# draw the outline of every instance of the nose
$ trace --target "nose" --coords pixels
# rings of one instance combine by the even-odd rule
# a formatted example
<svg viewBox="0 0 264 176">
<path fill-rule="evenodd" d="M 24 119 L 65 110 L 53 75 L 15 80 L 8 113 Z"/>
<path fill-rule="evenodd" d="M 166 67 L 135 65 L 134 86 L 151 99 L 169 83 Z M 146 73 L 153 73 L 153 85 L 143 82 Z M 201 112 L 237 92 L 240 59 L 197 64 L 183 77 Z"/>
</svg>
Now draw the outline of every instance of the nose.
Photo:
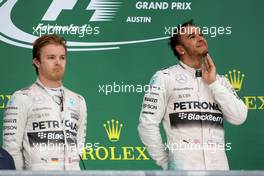
<svg viewBox="0 0 264 176">
<path fill-rule="evenodd" d="M 199 35 L 198 40 L 197 39 L 198 43 L 202 43 L 206 45 L 206 43 L 207 43 L 205 38 L 204 37 Z"/>
<path fill-rule="evenodd" d="M 59 57 L 56 57 L 55 62 L 56 65 L 60 65 L 61 63 L 61 61 Z"/>
<path fill-rule="evenodd" d="M 198 36 L 198 41 L 205 41 L 205 38 L 203 36 L 199 35 Z"/>
</svg>

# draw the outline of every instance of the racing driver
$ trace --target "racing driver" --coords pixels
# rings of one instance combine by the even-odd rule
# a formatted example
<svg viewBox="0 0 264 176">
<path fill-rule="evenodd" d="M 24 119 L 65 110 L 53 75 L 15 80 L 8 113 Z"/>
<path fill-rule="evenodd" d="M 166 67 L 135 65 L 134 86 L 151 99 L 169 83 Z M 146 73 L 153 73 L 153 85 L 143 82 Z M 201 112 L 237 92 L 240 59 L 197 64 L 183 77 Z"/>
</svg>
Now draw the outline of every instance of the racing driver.
<svg viewBox="0 0 264 176">
<path fill-rule="evenodd" d="M 66 88 L 62 85 L 62 80 L 66 64 L 66 42 L 64 38 L 53 34 L 40 36 L 33 44 L 33 64 L 36 70 L 38 77 L 35 83 L 27 88 L 22 89 L 15 92 L 8 103 L 4 113 L 3 128 L 3 146 L 12 156 L 14 160 L 16 169 L 20 170 L 24 169 L 29 170 L 80 170 L 79 163 L 82 150 L 84 146 L 86 130 L 86 120 L 87 116 L 85 99 L 82 96 L 75 93 Z"/>
<path fill-rule="evenodd" d="M 206 40 L 200 32 L 199 27 L 195 26 L 192 20 L 177 27 L 174 32 L 170 40 L 170 44 L 173 51 L 179 60 L 179 64 L 170 67 L 159 71 L 152 77 L 149 85 L 149 89 L 144 96 L 142 108 L 139 121 L 138 130 L 140 138 L 145 145 L 151 157 L 155 160 L 157 165 L 161 166 L 165 170 L 229 170 L 228 160 L 225 152 L 225 148 L 230 150 L 231 146 L 225 144 L 223 122 L 224 119 L 235 125 L 240 125 L 246 120 L 247 114 L 247 108 L 243 102 L 237 95 L 226 77 L 221 76 L 216 73 L 216 68 L 208 52 L 208 46 Z M 163 144 L 159 126 L 162 120 L 163 125 L 167 138 L 167 142 Z"/>
</svg>

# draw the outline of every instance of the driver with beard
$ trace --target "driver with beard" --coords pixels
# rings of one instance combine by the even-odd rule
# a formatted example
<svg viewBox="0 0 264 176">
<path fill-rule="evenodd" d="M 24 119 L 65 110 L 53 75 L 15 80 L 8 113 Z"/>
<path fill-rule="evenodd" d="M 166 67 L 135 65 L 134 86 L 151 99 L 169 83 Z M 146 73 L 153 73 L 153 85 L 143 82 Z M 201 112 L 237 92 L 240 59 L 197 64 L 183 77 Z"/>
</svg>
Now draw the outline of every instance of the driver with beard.
<svg viewBox="0 0 264 176">
<path fill-rule="evenodd" d="M 51 35 L 43 35 L 34 42 L 33 47 L 33 62 L 38 78 L 34 84 L 26 88 L 16 91 L 12 96 L 5 109 L 3 123 L 3 148 L 7 150 L 12 156 L 15 163 L 16 169 L 20 170 L 24 169 L 29 170 L 80 170 L 79 163 L 81 154 L 84 147 L 86 132 L 86 120 L 87 116 L 85 99 L 81 96 L 64 87 L 62 81 L 66 64 L 66 43 L 65 39 L 53 34 Z"/>
</svg>

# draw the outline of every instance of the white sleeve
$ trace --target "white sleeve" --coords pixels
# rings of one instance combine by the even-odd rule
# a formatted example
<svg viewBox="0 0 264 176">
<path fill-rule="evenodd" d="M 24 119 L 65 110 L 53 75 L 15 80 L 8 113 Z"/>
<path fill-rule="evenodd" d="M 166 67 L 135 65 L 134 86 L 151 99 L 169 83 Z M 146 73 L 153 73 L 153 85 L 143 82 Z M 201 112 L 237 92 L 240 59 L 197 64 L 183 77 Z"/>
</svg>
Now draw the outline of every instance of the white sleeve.
<svg viewBox="0 0 264 176">
<path fill-rule="evenodd" d="M 159 126 L 164 116 L 167 103 L 166 96 L 166 89 L 165 76 L 163 72 L 159 71 L 152 78 L 150 82 L 149 89 L 146 93 L 144 97 L 141 111 L 139 119 L 139 123 L 138 128 L 139 135 L 142 141 L 146 147 L 149 154 L 155 160 L 157 165 L 161 166 L 163 169 L 167 169 L 168 165 L 168 155 L 163 144 Z"/>
<path fill-rule="evenodd" d="M 83 151 L 85 148 L 85 141 L 86 133 L 87 117 L 87 109 L 85 101 L 86 100 L 82 97 L 80 97 L 81 101 L 80 99 L 80 116 L 78 122 L 77 140 L 78 151 L 80 156 L 82 156 Z"/>
<path fill-rule="evenodd" d="M 246 120 L 247 114 L 248 111 L 246 106 L 244 103 L 238 96 L 232 87 L 228 79 L 224 77 L 219 77 L 216 81 L 209 85 L 209 87 L 211 90 L 216 101 L 219 105 L 223 113 L 225 119 L 232 124 L 236 125 L 240 125 L 241 124 Z"/>
<path fill-rule="evenodd" d="M 5 109 L 3 123 L 3 148 L 7 150 L 13 158 L 14 160 L 15 166 L 17 170 L 21 170 L 24 169 L 24 162 L 22 150 L 23 150 L 22 142 L 23 140 L 25 129 L 27 118 L 27 110 L 26 106 L 28 102 L 27 101 L 27 96 L 22 93 L 14 93 L 8 103 L 6 108 Z"/>
</svg>

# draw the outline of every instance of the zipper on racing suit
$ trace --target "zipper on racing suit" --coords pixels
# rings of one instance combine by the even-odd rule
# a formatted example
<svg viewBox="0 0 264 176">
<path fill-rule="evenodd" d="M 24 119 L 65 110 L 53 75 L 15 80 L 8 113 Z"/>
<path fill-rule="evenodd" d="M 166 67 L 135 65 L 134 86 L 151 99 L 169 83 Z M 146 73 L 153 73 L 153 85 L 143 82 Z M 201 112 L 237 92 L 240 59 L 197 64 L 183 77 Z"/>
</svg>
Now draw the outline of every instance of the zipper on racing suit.
<svg viewBox="0 0 264 176">
<path fill-rule="evenodd" d="M 63 163 L 64 168 L 63 168 L 65 172 L 66 168 L 66 151 L 68 148 L 69 147 L 65 145 L 68 145 L 66 136 L 65 127 L 65 116 L 66 116 L 65 112 L 66 112 L 64 107 L 65 103 L 64 104 L 65 99 L 65 95 L 63 90 L 61 93 L 62 93 L 62 98 L 61 111 L 59 112 L 60 116 L 61 123 L 63 135 L 64 137 L 64 142 L 63 149 L 64 157 L 63 155 L 64 161 L 64 165 Z"/>
<path fill-rule="evenodd" d="M 201 70 L 196 70 L 195 76 L 197 84 L 197 88 L 198 94 L 197 92 L 198 102 L 200 102 L 200 95 L 201 89 L 200 91 L 201 80 L 202 82 L 201 77 L 202 75 Z M 205 153 L 203 147 L 204 142 L 203 127 L 203 122 L 204 121 L 200 120 L 201 124 L 201 141 L 203 156 L 203 161 L 205 169 L 206 169 Z M 200 116 L 202 111 L 203 110 L 200 110 Z"/>
</svg>

